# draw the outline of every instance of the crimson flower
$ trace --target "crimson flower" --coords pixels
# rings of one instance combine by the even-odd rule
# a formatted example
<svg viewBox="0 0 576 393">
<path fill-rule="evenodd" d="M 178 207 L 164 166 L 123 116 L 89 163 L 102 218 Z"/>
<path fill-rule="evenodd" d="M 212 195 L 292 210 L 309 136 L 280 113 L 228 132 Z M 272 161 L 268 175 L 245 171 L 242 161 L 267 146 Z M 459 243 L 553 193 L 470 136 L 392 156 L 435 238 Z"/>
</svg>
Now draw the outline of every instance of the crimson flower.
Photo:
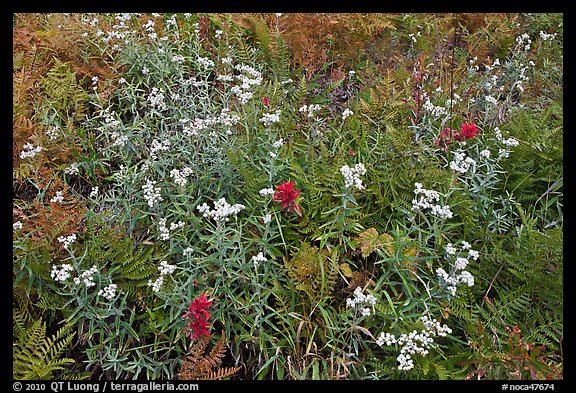
<svg viewBox="0 0 576 393">
<path fill-rule="evenodd" d="M 301 210 L 296 200 L 301 191 L 300 189 L 294 190 L 295 185 L 294 182 L 289 182 L 283 181 L 281 185 L 276 186 L 276 192 L 273 197 L 273 200 L 282 203 L 282 209 L 288 209 L 288 211 L 296 211 L 298 215 L 301 215 Z"/>
<path fill-rule="evenodd" d="M 209 329 L 210 325 L 209 322 L 211 318 L 210 311 L 207 310 L 212 304 L 212 300 L 208 300 L 203 292 L 201 296 L 192 301 L 185 314 L 184 318 L 191 320 L 186 333 L 190 338 L 196 341 L 204 335 L 210 336 Z"/>
<path fill-rule="evenodd" d="M 478 129 L 476 125 L 472 123 L 465 122 L 460 128 L 460 136 L 461 140 L 464 140 L 469 139 L 475 137 L 478 131 Z"/>
<path fill-rule="evenodd" d="M 267 96 L 264 96 L 262 101 L 265 106 L 268 107 L 270 103 L 270 101 Z"/>
<path fill-rule="evenodd" d="M 435 139 L 434 140 L 434 144 L 438 147 L 442 147 L 445 151 L 447 147 L 452 141 L 452 138 L 456 138 L 456 134 L 449 128 L 446 128 L 440 132 L 439 138 Z"/>
</svg>

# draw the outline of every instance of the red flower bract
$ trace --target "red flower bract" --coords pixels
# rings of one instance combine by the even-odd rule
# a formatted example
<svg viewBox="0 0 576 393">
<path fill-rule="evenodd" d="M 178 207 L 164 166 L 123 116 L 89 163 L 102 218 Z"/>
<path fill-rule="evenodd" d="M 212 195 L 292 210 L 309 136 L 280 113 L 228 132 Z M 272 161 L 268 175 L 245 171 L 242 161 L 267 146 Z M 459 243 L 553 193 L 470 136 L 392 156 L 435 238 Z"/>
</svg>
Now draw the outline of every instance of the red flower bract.
<svg viewBox="0 0 576 393">
<path fill-rule="evenodd" d="M 282 209 L 288 209 L 288 211 L 295 211 L 301 214 L 301 210 L 296 200 L 301 191 L 300 189 L 294 190 L 295 185 L 294 182 L 289 182 L 283 181 L 281 185 L 276 186 L 276 192 L 274 195 L 273 200 L 282 203 Z"/>
<path fill-rule="evenodd" d="M 196 340 L 205 335 L 210 337 L 209 328 L 209 320 L 212 318 L 208 309 L 212 304 L 212 300 L 207 300 L 205 292 L 201 296 L 192 301 L 185 314 L 184 318 L 192 320 L 189 325 L 186 333 L 191 339 Z"/>
<path fill-rule="evenodd" d="M 478 129 L 476 125 L 475 124 L 466 122 L 460 128 L 460 135 L 462 139 L 462 140 L 469 139 L 475 137 L 478 131 Z"/>
</svg>

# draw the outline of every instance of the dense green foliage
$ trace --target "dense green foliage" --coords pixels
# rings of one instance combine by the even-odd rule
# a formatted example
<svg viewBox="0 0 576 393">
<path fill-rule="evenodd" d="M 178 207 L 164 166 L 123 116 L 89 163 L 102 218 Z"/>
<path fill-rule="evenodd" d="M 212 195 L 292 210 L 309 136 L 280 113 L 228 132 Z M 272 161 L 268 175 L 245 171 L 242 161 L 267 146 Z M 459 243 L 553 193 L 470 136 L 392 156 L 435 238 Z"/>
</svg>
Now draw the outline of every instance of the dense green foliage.
<svg viewBox="0 0 576 393">
<path fill-rule="evenodd" d="M 563 17 L 557 14 L 456 15 L 264 14 L 118 14 L 14 15 L 15 148 L 13 265 L 14 378 L 219 379 L 563 379 Z M 33 67 L 31 40 L 62 35 L 55 23 L 85 40 L 76 54 L 57 55 L 69 38 L 54 38 L 54 57 L 42 56 L 45 75 Z M 39 89 L 30 101 L 21 99 L 17 89 L 26 90 L 23 74 L 37 78 Z M 52 34 L 25 35 L 32 28 Z M 202 334 L 203 322 L 212 336 Z M 86 364 L 88 373 L 74 364 Z"/>
</svg>

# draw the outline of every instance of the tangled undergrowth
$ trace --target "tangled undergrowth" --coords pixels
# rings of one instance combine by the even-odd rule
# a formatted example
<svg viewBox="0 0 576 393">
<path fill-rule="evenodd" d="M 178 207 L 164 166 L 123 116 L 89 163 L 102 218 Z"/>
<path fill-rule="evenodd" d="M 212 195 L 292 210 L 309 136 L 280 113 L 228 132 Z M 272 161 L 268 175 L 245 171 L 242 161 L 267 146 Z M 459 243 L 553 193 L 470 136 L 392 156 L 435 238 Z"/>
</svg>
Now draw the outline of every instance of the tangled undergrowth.
<svg viewBox="0 0 576 393">
<path fill-rule="evenodd" d="M 13 375 L 15 379 L 330 379 L 563 379 L 563 16 L 556 14 L 17 14 L 13 18 Z"/>
</svg>

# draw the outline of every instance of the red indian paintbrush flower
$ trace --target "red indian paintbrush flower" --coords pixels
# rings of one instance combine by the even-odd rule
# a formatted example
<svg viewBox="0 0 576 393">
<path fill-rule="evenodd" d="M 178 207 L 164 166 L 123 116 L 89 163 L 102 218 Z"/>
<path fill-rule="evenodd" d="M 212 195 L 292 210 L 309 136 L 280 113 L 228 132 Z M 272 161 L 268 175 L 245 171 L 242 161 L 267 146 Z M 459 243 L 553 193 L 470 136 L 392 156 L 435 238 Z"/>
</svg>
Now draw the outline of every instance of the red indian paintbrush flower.
<svg viewBox="0 0 576 393">
<path fill-rule="evenodd" d="M 212 305 L 212 300 L 207 300 L 205 292 L 201 296 L 192 301 L 185 314 L 184 318 L 192 320 L 186 330 L 186 334 L 193 340 L 196 341 L 203 336 L 210 336 L 209 330 L 210 326 L 209 322 L 211 318 L 208 308 Z"/>
<path fill-rule="evenodd" d="M 472 123 L 465 122 L 460 128 L 460 134 L 461 140 L 464 140 L 469 139 L 475 137 L 478 131 L 478 129 L 476 125 Z"/>
<path fill-rule="evenodd" d="M 289 182 L 283 181 L 281 185 L 276 186 L 276 192 L 274 195 L 273 200 L 278 202 L 282 202 L 282 209 L 288 209 L 288 211 L 295 211 L 301 216 L 301 210 L 296 200 L 301 191 L 300 189 L 294 190 L 295 185 L 294 182 Z"/>
</svg>

